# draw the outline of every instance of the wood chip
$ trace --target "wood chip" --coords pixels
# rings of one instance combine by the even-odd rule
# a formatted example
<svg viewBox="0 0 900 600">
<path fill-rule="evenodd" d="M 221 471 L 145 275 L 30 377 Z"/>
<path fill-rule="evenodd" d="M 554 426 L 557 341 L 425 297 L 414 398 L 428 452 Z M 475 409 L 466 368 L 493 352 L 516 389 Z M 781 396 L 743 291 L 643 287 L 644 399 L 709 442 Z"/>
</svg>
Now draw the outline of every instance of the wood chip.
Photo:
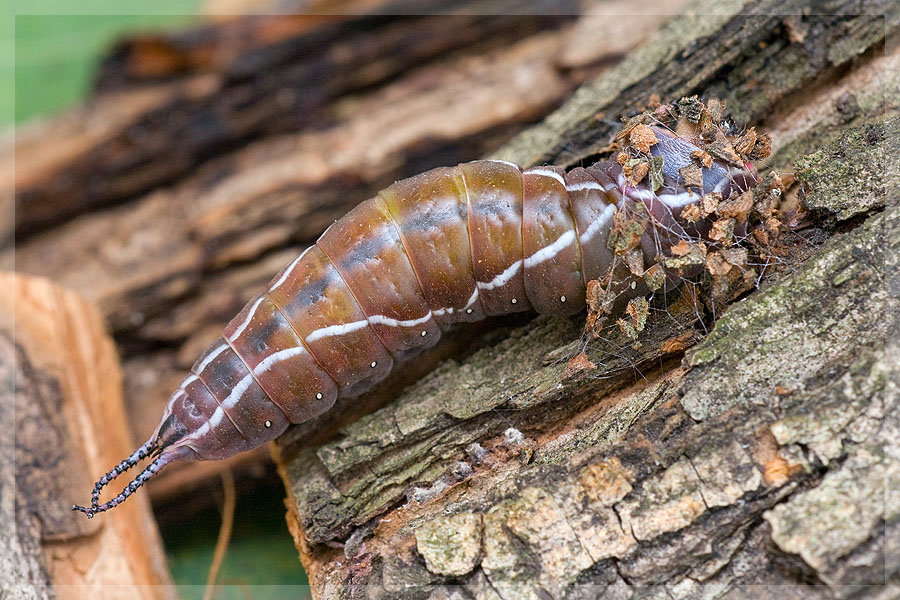
<svg viewBox="0 0 900 600">
<path fill-rule="evenodd" d="M 679 242 L 671 247 L 670 251 L 673 256 L 679 257 L 687 255 L 691 251 L 692 247 L 690 243 L 686 240 L 680 240 Z"/>
<path fill-rule="evenodd" d="M 623 256 L 623 260 L 631 273 L 636 276 L 639 277 L 643 276 L 644 272 L 644 259 L 643 250 L 639 249 L 634 249 L 628 252 Z"/>
<path fill-rule="evenodd" d="M 712 98 L 707 101 L 706 106 L 707 111 L 710 117 L 714 122 L 718 123 L 724 120 L 726 101 Z"/>
<path fill-rule="evenodd" d="M 742 223 L 746 222 L 753 207 L 754 202 L 754 198 L 752 190 L 747 190 L 738 196 L 730 198 L 719 203 L 716 212 L 720 217 L 727 218 L 734 218 L 738 223 Z"/>
<path fill-rule="evenodd" d="M 758 227 L 753 229 L 751 233 L 756 240 L 761 244 L 765 246 L 769 245 L 769 237 L 764 227 Z"/>
<path fill-rule="evenodd" d="M 709 273 L 715 278 L 721 277 L 727 274 L 733 267 L 722 255 L 720 252 L 712 252 L 707 256 L 706 268 Z"/>
<path fill-rule="evenodd" d="M 729 248 L 710 253 L 707 258 L 707 271 L 714 277 L 718 277 L 726 275 L 734 268 L 742 268 L 746 267 L 748 255 L 747 249 L 743 248 Z"/>
<path fill-rule="evenodd" d="M 703 217 L 707 217 L 708 216 L 717 210 L 718 206 L 722 199 L 722 194 L 718 192 L 712 192 L 705 195 L 700 199 L 700 211 Z"/>
<path fill-rule="evenodd" d="M 646 177 L 649 172 L 649 165 L 644 161 L 632 159 L 623 167 L 623 172 L 630 185 L 637 186 Z"/>
<path fill-rule="evenodd" d="M 595 363 L 589 360 L 589 359 L 585 353 L 580 353 L 569 361 L 566 366 L 563 373 L 563 377 L 567 379 L 580 374 L 592 371 L 597 368 Z"/>
<path fill-rule="evenodd" d="M 662 266 L 657 263 L 650 267 L 643 275 L 642 279 L 649 289 L 654 292 L 662 288 L 665 283 L 666 275 Z"/>
<path fill-rule="evenodd" d="M 644 330 L 649 313 L 649 301 L 644 297 L 637 297 L 629 301 L 626 307 L 625 313 L 632 318 L 631 324 L 635 331 L 639 332 Z"/>
<path fill-rule="evenodd" d="M 643 154 L 649 154 L 651 146 L 657 143 L 657 137 L 651 128 L 645 124 L 639 124 L 630 132 L 629 137 L 630 145 Z"/>
<path fill-rule="evenodd" d="M 727 262 L 734 266 L 742 269 L 747 266 L 748 256 L 748 249 L 741 247 L 734 247 L 720 250 L 719 252 Z"/>
<path fill-rule="evenodd" d="M 641 203 L 632 203 L 628 210 L 616 210 L 614 217 L 614 223 L 609 235 L 607 246 L 617 255 L 621 256 L 633 249 L 639 244 L 648 224 L 648 219 L 646 213 L 646 207 Z"/>
<path fill-rule="evenodd" d="M 701 116 L 706 109 L 696 95 L 690 98 L 682 98 L 678 103 L 678 108 L 682 117 L 689 122 L 695 124 L 699 123 Z"/>
<path fill-rule="evenodd" d="M 771 155 L 772 147 L 772 141 L 770 135 L 765 133 L 758 137 L 752 150 L 749 152 L 748 157 L 751 160 L 758 160 L 766 158 Z"/>
<path fill-rule="evenodd" d="M 711 168 L 713 163 L 713 158 L 707 152 L 700 150 L 695 150 L 690 153 L 691 158 L 701 165 L 706 168 Z"/>
<path fill-rule="evenodd" d="M 723 137 L 707 145 L 705 150 L 714 158 L 722 161 L 728 164 L 739 168 L 743 167 L 743 162 L 727 139 Z"/>
<path fill-rule="evenodd" d="M 706 264 L 706 246 L 701 242 L 690 242 L 682 240 L 670 249 L 673 256 L 669 258 L 664 259 L 664 267 L 676 270 L 700 266 Z"/>
<path fill-rule="evenodd" d="M 588 282 L 586 295 L 588 307 L 590 312 L 607 314 L 611 313 L 614 298 L 612 294 L 608 293 L 607 289 L 595 280 Z"/>
<path fill-rule="evenodd" d="M 755 146 L 757 139 L 755 128 L 751 128 L 747 131 L 733 143 L 734 150 L 739 154 L 745 156 L 750 154 Z"/>
<path fill-rule="evenodd" d="M 683 209 L 680 215 L 681 218 L 690 223 L 696 223 L 700 221 L 703 216 L 701 213 L 700 205 L 696 204 L 691 204 Z"/>
<path fill-rule="evenodd" d="M 664 158 L 661 156 L 653 156 L 650 161 L 650 166 L 649 179 L 652 190 L 655 194 L 663 186 L 664 182 L 664 172 L 663 174 Z"/>
<path fill-rule="evenodd" d="M 689 164 L 679 169 L 679 173 L 682 179 L 682 183 L 685 188 L 695 188 L 701 190 L 703 189 L 703 181 L 702 170 L 697 164 Z"/>
<path fill-rule="evenodd" d="M 724 246 L 731 246 L 733 243 L 733 236 L 735 224 L 735 220 L 731 218 L 720 219 L 713 223 L 713 225 L 709 235 L 710 239 L 719 243 Z"/>
</svg>

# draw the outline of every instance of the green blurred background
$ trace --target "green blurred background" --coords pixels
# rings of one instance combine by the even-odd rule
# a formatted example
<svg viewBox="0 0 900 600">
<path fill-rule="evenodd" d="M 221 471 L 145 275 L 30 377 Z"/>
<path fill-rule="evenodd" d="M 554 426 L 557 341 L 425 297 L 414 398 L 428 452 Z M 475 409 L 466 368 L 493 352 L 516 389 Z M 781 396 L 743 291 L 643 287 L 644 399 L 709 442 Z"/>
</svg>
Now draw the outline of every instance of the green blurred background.
<svg viewBox="0 0 900 600">
<path fill-rule="evenodd" d="M 69 0 L 35 1 L 5 0 L 3 4 L 2 36 L 0 40 L 0 80 L 5 91 L 0 98 L 0 126 L 8 127 L 13 121 L 20 122 L 36 116 L 58 112 L 82 100 L 90 89 L 98 59 L 116 38 L 128 32 L 179 27 L 196 20 L 202 5 L 201 0 L 132 0 L 128 3 L 109 0 Z M 125 10 L 129 14 L 115 14 Z"/>
<path fill-rule="evenodd" d="M 306 576 L 300 564 L 298 555 L 286 526 L 282 491 L 275 492 L 271 486 L 264 486 L 250 492 L 238 495 L 231 541 L 216 581 L 220 587 L 214 598 L 218 600 L 245 600 L 249 598 L 264 600 L 303 600 L 310 597 Z M 220 513 L 214 509 L 192 516 L 189 527 L 179 526 L 162 528 L 170 568 L 182 598 L 199 600 L 203 597 L 204 587 L 221 521 Z"/>
<path fill-rule="evenodd" d="M 129 33 L 186 27 L 197 20 L 204 7 L 202 0 L 132 0 L 128 2 L 109 0 L 67 0 L 35 1 L 5 0 L 0 11 L 0 129 L 9 130 L 14 124 L 45 115 L 58 113 L 83 101 L 90 92 L 99 60 L 115 40 Z M 215 598 L 283 598 L 300 599 L 309 597 L 306 578 L 284 520 L 283 491 L 274 492 L 270 485 L 257 492 L 238 497 L 233 534 L 217 581 L 221 586 Z M 162 532 L 173 576 L 183 598 L 202 598 L 221 520 L 219 511 L 213 510 L 190 516 L 189 526 L 162 527 Z"/>
</svg>

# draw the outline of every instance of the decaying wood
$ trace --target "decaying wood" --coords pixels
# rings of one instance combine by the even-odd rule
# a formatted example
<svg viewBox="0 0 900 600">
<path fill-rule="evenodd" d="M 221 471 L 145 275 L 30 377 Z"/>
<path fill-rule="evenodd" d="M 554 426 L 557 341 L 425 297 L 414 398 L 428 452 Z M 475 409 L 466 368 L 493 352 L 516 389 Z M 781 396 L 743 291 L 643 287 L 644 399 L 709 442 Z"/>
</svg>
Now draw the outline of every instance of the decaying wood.
<svg viewBox="0 0 900 600">
<path fill-rule="evenodd" d="M 445 54 L 476 43 L 485 51 L 502 47 L 541 30 L 550 30 L 570 19 L 577 5 L 568 0 L 549 3 L 547 13 L 531 16 L 503 14 L 503 5 L 494 14 L 480 14 L 478 2 L 458 1 L 447 3 L 441 16 L 394 16 L 414 9 L 409 1 L 385 6 L 383 15 L 366 15 L 310 28 L 310 17 L 263 17 L 251 31 L 228 32 L 219 43 L 228 44 L 232 34 L 245 38 L 243 51 L 234 56 L 223 56 L 201 46 L 204 35 L 173 36 L 150 50 L 138 42 L 110 58 L 124 67 L 101 72 L 101 82 L 118 96 L 111 73 L 124 74 L 145 69 L 155 59 L 172 61 L 171 74 L 178 75 L 179 66 L 195 64 L 193 76 L 165 82 L 175 89 L 166 93 L 166 102 L 141 110 L 101 137 L 88 141 L 75 157 L 67 154 L 65 163 L 47 170 L 48 157 L 37 163 L 45 168 L 37 172 L 28 160 L 17 169 L 16 230 L 19 235 L 56 223 L 92 208 L 144 192 L 184 174 L 204 160 L 262 136 L 324 126 L 334 117 L 327 111 L 337 97 L 358 93 Z M 205 36 L 212 39 L 219 29 L 213 26 Z M 129 98 L 117 97 L 116 103 L 131 104 Z"/>
<path fill-rule="evenodd" d="M 763 584 L 794 597 L 848 595 L 852 585 L 870 585 L 871 598 L 890 591 L 878 586 L 896 585 L 897 549 L 884 544 L 900 534 L 900 471 L 895 436 L 900 433 L 896 392 L 884 387 L 897 351 L 881 345 L 896 328 L 896 299 L 888 299 L 881 275 L 896 266 L 887 256 L 900 242 L 900 215 L 895 208 L 847 234 L 835 236 L 795 272 L 729 310 L 704 342 L 690 351 L 685 361 L 611 395 L 615 381 L 597 379 L 607 368 L 566 381 L 563 365 L 529 369 L 567 338 L 550 322 L 483 352 L 458 368 L 450 366 L 414 387 L 393 405 L 348 428 L 339 440 L 302 453 L 285 464 L 301 523 L 296 531 L 321 597 L 349 597 L 378 590 L 376 597 L 415 596 L 447 583 L 493 597 L 516 598 L 617 592 L 624 597 L 671 593 L 687 597 Z M 344 542 L 344 553 L 313 543 L 336 539 Z M 596 365 L 609 360 L 599 348 L 587 354 Z M 828 589 L 809 589 L 807 582 L 827 583 Z M 527 366 L 508 367 L 514 358 Z"/>
<path fill-rule="evenodd" d="M 140 499 L 108 520 L 89 521 L 77 518 L 70 508 L 80 493 L 90 490 L 94 477 L 132 451 L 121 395 L 121 374 L 112 340 L 105 333 L 102 318 L 95 304 L 42 278 L 1 273 L 0 284 L 4 292 L 0 297 L 0 337 L 4 386 L 0 406 L 4 412 L 3 451 L 0 455 L 3 478 L 3 556 L 2 588 L 16 598 L 81 598 L 87 595 L 107 595 L 113 585 L 132 598 L 174 598 L 160 540 L 147 498 Z"/>
<path fill-rule="evenodd" d="M 222 327 L 257 290 L 339 216 L 396 179 L 433 167 L 481 157 L 557 106 L 586 78 L 612 66 L 627 51 L 648 38 L 666 15 L 653 15 L 651 2 L 644 0 L 605 4 L 585 3 L 583 16 L 550 15 L 550 25 L 536 32 L 528 28 L 542 19 L 525 15 L 523 23 L 507 23 L 508 34 L 496 35 L 485 45 L 462 42 L 489 25 L 481 22 L 467 33 L 455 16 L 444 27 L 463 30 L 443 33 L 464 46 L 452 53 L 439 53 L 350 96 L 333 94 L 320 110 L 328 117 L 308 130 L 260 136 L 259 140 L 210 159 L 186 177 L 145 182 L 156 189 L 23 238 L 15 250 L 15 265 L 18 270 L 45 275 L 97 300 L 123 353 L 126 394 L 135 439 L 145 439 L 156 425 L 165 400 L 202 349 L 220 333 Z M 22 181 L 51 181 L 59 174 L 93 166 L 101 171 L 119 164 L 99 152 L 103 140 L 126 136 L 143 117 L 188 104 L 193 94 L 176 88 L 202 85 L 209 69 L 225 82 L 230 64 L 242 59 L 240 53 L 232 59 L 218 58 L 160 80 L 133 81 L 99 95 L 82 110 L 28 132 L 17 132 L 16 167 L 36 174 Z M 197 478 L 175 470 L 166 469 L 150 492 L 161 498 Z M 272 43 L 257 50 L 275 60 L 281 48 L 308 44 L 303 34 L 292 37 L 290 22 Z M 146 125 L 148 136 L 176 150 L 184 143 L 176 130 L 161 125 L 158 130 Z M 201 90 L 207 109 L 234 101 L 227 86 L 217 93 Z M 193 465 L 200 479 L 223 465 Z M 393 26 L 415 37 L 414 25 L 395 18 Z M 294 63 L 282 57 L 272 72 L 273 77 Z M 635 14 L 612 19 L 604 11 Z M 625 38 L 617 34 L 623 26 L 632 32 Z M 10 265 L 14 256 L 9 251 L 3 258 Z M 51 161 L 42 152 L 61 155 Z M 166 43 L 177 47 L 178 36 Z"/>
<path fill-rule="evenodd" d="M 303 441 L 323 424 L 300 425 L 279 439 L 277 461 L 289 491 L 289 521 L 318 597 L 328 598 L 760 597 L 895 597 L 900 591 L 900 448 L 896 383 L 898 312 L 895 285 L 900 228 L 896 158 L 900 152 L 900 50 L 890 37 L 900 24 L 895 4 L 832 2 L 821 12 L 859 15 L 782 17 L 783 3 L 722 3 L 716 17 L 673 19 L 652 42 L 581 90 L 546 121 L 494 154 L 524 163 L 572 161 L 594 154 L 608 139 L 604 116 L 633 112 L 652 81 L 674 97 L 713 89 L 751 123 L 777 132 L 771 164 L 780 171 L 795 171 L 804 207 L 820 226 L 793 238 L 781 266 L 768 272 L 759 289 L 727 310 L 707 336 L 692 307 L 676 300 L 653 316 L 637 345 L 615 335 L 583 346 L 577 321 L 543 318 L 508 332 L 467 358 L 444 363 L 385 407 L 341 429 L 337 438 L 310 449 Z"/>
</svg>

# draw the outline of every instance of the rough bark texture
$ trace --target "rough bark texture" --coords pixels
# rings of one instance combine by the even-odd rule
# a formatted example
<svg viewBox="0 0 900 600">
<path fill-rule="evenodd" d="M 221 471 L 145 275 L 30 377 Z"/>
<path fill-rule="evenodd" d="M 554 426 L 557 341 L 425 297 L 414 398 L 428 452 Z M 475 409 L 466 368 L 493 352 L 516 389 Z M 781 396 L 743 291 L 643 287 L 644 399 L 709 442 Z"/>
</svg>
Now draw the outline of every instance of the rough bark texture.
<svg viewBox="0 0 900 600">
<path fill-rule="evenodd" d="M 502 14 L 519 3 L 506 2 L 484 15 L 489 3 L 455 0 L 451 2 L 398 2 L 384 6 L 385 14 L 360 16 L 311 27 L 317 19 L 306 17 L 268 17 L 163 40 L 151 39 L 124 46 L 109 58 L 100 76 L 100 88 L 118 93 L 134 90 L 133 77 L 144 83 L 153 76 L 139 77 L 154 68 L 153 61 L 177 63 L 160 67 L 165 75 L 178 70 L 177 60 L 189 62 L 238 38 L 239 46 L 217 60 L 214 81 L 208 72 L 205 81 L 180 81 L 182 89 L 168 97 L 168 102 L 132 113 L 123 127 L 109 127 L 106 135 L 64 164 L 62 169 L 21 172 L 17 192 L 17 233 L 30 233 L 96 207 L 141 193 L 186 173 L 201 162 L 257 137 L 322 126 L 332 118 L 327 109 L 335 99 L 379 85 L 408 70 L 479 40 L 483 51 L 499 48 L 544 29 L 552 30 L 571 18 L 578 6 L 573 1 L 547 2 L 547 13 L 528 16 Z M 412 11 L 426 13 L 443 4 L 442 16 L 401 16 Z"/>
<path fill-rule="evenodd" d="M 571 165 L 604 146 L 614 126 L 596 117 L 633 113 L 652 90 L 671 98 L 708 90 L 727 99 L 740 119 L 775 133 L 772 164 L 783 172 L 796 169 L 804 204 L 819 224 L 798 237 L 782 265 L 768 273 L 756 290 L 728 309 L 709 333 L 692 308 L 676 300 L 658 314 L 636 343 L 614 337 L 582 345 L 579 321 L 537 318 L 525 327 L 508 327 L 480 339 L 480 351 L 442 364 L 384 408 L 343 428 L 337 438 L 312 448 L 305 441 L 328 422 L 299 426 L 279 439 L 277 459 L 289 493 L 289 519 L 315 591 L 322 598 L 381 597 L 385 598 L 796 597 L 896 597 L 900 592 L 900 451 L 898 447 L 896 249 L 900 241 L 897 170 L 900 52 L 888 36 L 899 25 L 896 4 L 819 2 L 815 11 L 845 16 L 783 16 L 803 3 L 719 2 L 713 16 L 675 18 L 648 44 L 580 91 L 544 122 L 494 153 L 525 164 L 544 161 Z M 584 348 L 587 360 L 569 363 Z"/>
<path fill-rule="evenodd" d="M 1 159 L 10 167 L 15 152 L 19 230 L 15 252 L 0 253 L 4 265 L 49 277 L 97 301 L 123 354 L 126 399 L 135 438 L 144 439 L 153 431 L 168 395 L 198 355 L 248 299 L 340 215 L 394 181 L 432 167 L 479 158 L 558 106 L 581 82 L 618 62 L 622 56 L 648 39 L 666 16 L 654 13 L 654 0 L 624 0 L 611 3 L 586 2 L 571 11 L 507 11 L 500 4 L 466 3 L 444 5 L 449 16 L 401 18 L 394 4 L 365 1 L 365 9 L 388 16 L 340 19 L 259 17 L 220 22 L 198 31 L 123 43 L 105 68 L 103 89 L 83 108 L 46 123 L 21 128 Z M 150 493 L 183 502 L 183 492 L 215 474 L 224 464 L 202 463 L 164 471 Z M 265 450 L 226 464 L 241 469 L 267 459 Z M 56 207 L 53 220 L 42 216 L 45 203 Z M 14 197 L 7 181 L 0 197 Z M 314 102 L 301 112 L 296 103 Z M 634 15 L 610 18 L 605 12 Z M 392 50 L 410 45 L 407 53 Z"/>
<path fill-rule="evenodd" d="M 131 451 L 121 396 L 121 375 L 114 347 L 105 330 L 97 307 L 80 296 L 42 279 L 4 273 L 0 275 L 0 339 L 4 385 L 0 402 L 4 416 L 3 450 L 1 457 L 3 520 L 0 587 L 13 598 L 79 598 L 117 593 L 135 598 L 157 599 L 174 597 L 161 544 L 147 499 L 142 498 L 109 519 L 90 521 L 71 511 L 72 503 L 86 501 L 96 475 Z"/>
</svg>

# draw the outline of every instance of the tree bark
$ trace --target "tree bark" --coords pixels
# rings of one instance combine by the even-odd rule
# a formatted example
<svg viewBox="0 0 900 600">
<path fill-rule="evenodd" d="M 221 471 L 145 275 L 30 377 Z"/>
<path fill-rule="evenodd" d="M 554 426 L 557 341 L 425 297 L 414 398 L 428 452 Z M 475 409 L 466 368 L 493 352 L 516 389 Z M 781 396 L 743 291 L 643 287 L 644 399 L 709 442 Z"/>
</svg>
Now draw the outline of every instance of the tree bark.
<svg viewBox="0 0 900 600">
<path fill-rule="evenodd" d="M 144 192 L 189 172 L 203 161 L 264 136 L 322 126 L 331 119 L 328 109 L 338 97 L 361 93 L 446 53 L 479 43 L 483 53 L 572 20 L 577 6 L 572 0 L 548 1 L 546 13 L 533 15 L 503 14 L 514 3 L 506 2 L 487 15 L 488 3 L 467 0 L 415 3 L 401 0 L 382 6 L 383 14 L 328 20 L 303 16 L 258 18 L 170 37 L 145 39 L 120 46 L 99 75 L 100 89 L 116 97 L 117 104 L 136 105 L 127 118 L 95 138 L 70 140 L 85 143 L 85 149 L 59 167 L 37 171 L 28 165 L 20 167 L 15 230 L 20 236 L 51 226 L 88 210 Z M 148 108 L 120 94 L 148 93 L 142 84 L 167 78 L 167 86 L 176 88 Z M 179 77 L 179 70 L 200 59 L 213 63 L 201 76 Z M 237 48 L 221 49 L 233 39 L 239 40 Z M 218 60 L 209 61 L 205 54 L 218 52 Z M 153 64 L 163 64 L 154 78 Z M 440 15 L 427 14 L 442 6 Z"/>
<path fill-rule="evenodd" d="M 4 387 L 0 401 L 4 425 L 0 458 L 3 498 L 0 585 L 11 598 L 77 598 L 107 594 L 114 589 L 131 597 L 153 600 L 174 597 L 161 543 L 147 498 L 139 498 L 104 518 L 91 521 L 72 511 L 72 504 L 88 501 L 95 477 L 132 452 L 121 395 L 121 374 L 112 340 L 106 335 L 98 308 L 84 298 L 43 279 L 0 272 L 0 338 Z"/>
<path fill-rule="evenodd" d="M 579 321 L 539 317 L 524 327 L 508 326 L 480 339 L 474 354 L 445 362 L 383 408 L 343 428 L 335 439 L 310 447 L 307 442 L 334 426 L 326 420 L 296 427 L 277 441 L 277 461 L 288 490 L 289 521 L 317 598 L 419 598 L 742 597 L 895 597 L 900 591 L 900 417 L 896 387 L 898 313 L 896 249 L 900 243 L 897 160 L 900 138 L 896 4 L 846 2 L 784 4 L 750 0 L 705 7 L 704 16 L 675 18 L 647 45 L 579 91 L 541 125 L 522 134 L 493 155 L 522 163 L 573 164 L 598 154 L 615 126 L 602 119 L 635 112 L 652 90 L 669 99 L 707 90 L 726 99 L 740 120 L 774 133 L 773 168 L 796 173 L 798 194 L 817 224 L 786 240 L 790 250 L 754 291 L 721 314 L 708 334 L 706 320 L 677 300 L 653 316 L 636 344 L 619 333 L 584 345 Z"/>
</svg>

